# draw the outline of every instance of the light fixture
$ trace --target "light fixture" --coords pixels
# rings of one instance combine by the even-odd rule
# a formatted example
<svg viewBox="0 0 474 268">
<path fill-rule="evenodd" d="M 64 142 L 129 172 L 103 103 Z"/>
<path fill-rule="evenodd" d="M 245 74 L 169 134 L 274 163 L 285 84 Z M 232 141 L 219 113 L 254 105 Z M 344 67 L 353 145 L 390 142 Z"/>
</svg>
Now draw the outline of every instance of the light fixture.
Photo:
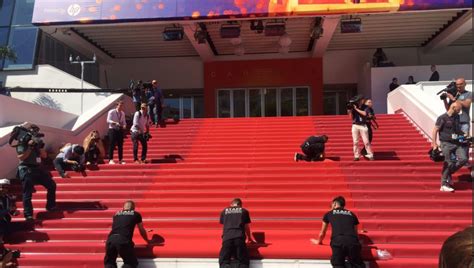
<svg viewBox="0 0 474 268">
<path fill-rule="evenodd" d="M 284 34 L 280 36 L 278 43 L 279 43 L 281 47 L 289 47 L 291 45 L 292 41 L 292 40 L 288 34 L 286 33 L 284 33 Z"/>
<path fill-rule="evenodd" d="M 174 26 L 172 27 L 166 27 L 163 32 L 162 35 L 164 41 L 178 41 L 183 39 L 184 35 L 184 31 L 182 27 L 178 26 Z"/>
<path fill-rule="evenodd" d="M 202 44 L 206 43 L 207 38 L 208 36 L 208 32 L 205 30 L 200 29 L 195 31 L 194 36 L 195 40 L 199 43 L 197 44 Z"/>
<path fill-rule="evenodd" d="M 237 46 L 234 50 L 235 55 L 239 56 L 243 56 L 245 54 L 245 50 L 243 46 L 239 45 L 240 46 Z"/>
<path fill-rule="evenodd" d="M 280 20 L 275 20 L 277 21 L 270 21 L 266 23 L 264 33 L 265 31 L 265 36 L 281 36 L 286 33 L 286 26 L 284 21 Z"/>
<path fill-rule="evenodd" d="M 242 44 L 242 39 L 239 35 L 239 37 L 230 39 L 230 43 L 235 46 L 237 46 L 241 44 Z"/>
<path fill-rule="evenodd" d="M 311 29 L 310 36 L 313 39 L 319 39 L 322 35 L 324 31 L 323 26 L 323 19 L 320 17 L 316 17 L 313 23 L 313 25 Z"/>
<path fill-rule="evenodd" d="M 352 18 L 352 17 L 348 19 L 342 19 L 340 23 L 341 34 L 342 33 L 358 33 L 362 31 L 362 23 L 361 18 Z"/>
<path fill-rule="evenodd" d="M 221 38 L 236 38 L 240 36 L 241 26 L 241 25 L 236 22 L 229 22 L 227 23 L 222 25 L 220 29 L 220 34 Z"/>
<path fill-rule="evenodd" d="M 251 20 L 250 25 L 250 30 L 253 31 L 254 31 L 259 34 L 263 33 L 265 26 L 264 28 L 263 20 Z"/>
</svg>

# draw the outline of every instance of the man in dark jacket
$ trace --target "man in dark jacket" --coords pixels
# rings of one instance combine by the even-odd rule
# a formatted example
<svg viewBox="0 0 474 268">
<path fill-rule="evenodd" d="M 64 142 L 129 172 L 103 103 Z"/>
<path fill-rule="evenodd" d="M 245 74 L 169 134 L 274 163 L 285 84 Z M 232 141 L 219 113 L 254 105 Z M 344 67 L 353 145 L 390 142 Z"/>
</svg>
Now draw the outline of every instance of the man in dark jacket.
<svg viewBox="0 0 474 268">
<path fill-rule="evenodd" d="M 324 135 L 320 136 L 311 136 L 306 139 L 304 143 L 300 145 L 302 152 L 305 154 L 295 153 L 294 158 L 295 161 L 297 162 L 301 160 L 308 161 L 320 161 L 324 160 L 325 156 L 325 144 L 328 140 L 328 136 Z"/>
</svg>

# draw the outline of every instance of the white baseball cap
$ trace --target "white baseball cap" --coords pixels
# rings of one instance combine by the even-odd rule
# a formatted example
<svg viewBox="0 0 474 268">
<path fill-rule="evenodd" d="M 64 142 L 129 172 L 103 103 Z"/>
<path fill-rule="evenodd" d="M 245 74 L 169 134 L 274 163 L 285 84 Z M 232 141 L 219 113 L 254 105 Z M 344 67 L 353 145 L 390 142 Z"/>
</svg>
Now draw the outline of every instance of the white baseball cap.
<svg viewBox="0 0 474 268">
<path fill-rule="evenodd" d="M 1 186 L 6 185 L 10 185 L 10 181 L 7 179 L 0 179 L 0 185 L 3 185 Z"/>
</svg>

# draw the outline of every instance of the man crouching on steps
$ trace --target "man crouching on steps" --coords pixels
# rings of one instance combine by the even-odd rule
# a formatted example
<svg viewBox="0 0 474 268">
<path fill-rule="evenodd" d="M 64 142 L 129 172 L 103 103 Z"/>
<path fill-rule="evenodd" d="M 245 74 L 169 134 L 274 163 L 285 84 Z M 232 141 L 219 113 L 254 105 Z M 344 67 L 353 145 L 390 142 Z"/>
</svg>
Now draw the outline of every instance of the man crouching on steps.
<svg viewBox="0 0 474 268">
<path fill-rule="evenodd" d="M 147 236 L 147 232 L 143 226 L 141 214 L 135 211 L 135 203 L 132 201 L 126 201 L 123 206 L 123 210 L 116 212 L 113 218 L 112 230 L 109 235 L 106 244 L 106 254 L 104 260 L 104 264 L 105 268 L 117 268 L 116 259 L 119 254 L 124 262 L 123 268 L 134 268 L 138 267 L 138 261 L 135 255 L 134 248 L 134 244 L 132 240 L 135 227 L 137 225 L 141 236 L 149 245 L 151 242 Z"/>
<path fill-rule="evenodd" d="M 242 199 L 236 198 L 231 203 L 230 207 L 225 208 L 222 212 L 220 218 L 220 224 L 223 224 L 222 247 L 220 252 L 219 261 L 220 268 L 230 268 L 231 258 L 232 257 L 239 262 L 237 267 L 242 268 L 249 268 L 249 256 L 246 245 L 246 237 L 250 243 L 256 243 L 251 232 L 250 227 L 251 220 L 250 219 L 249 212 L 244 208 L 242 208 Z"/>
</svg>

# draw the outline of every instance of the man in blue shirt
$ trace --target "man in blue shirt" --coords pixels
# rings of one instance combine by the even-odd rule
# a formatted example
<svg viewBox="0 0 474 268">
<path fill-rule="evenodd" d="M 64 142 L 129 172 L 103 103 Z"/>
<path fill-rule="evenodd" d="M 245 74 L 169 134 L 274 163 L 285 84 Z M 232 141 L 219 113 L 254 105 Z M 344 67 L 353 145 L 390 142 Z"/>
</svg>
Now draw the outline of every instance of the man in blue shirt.
<svg viewBox="0 0 474 268">
<path fill-rule="evenodd" d="M 84 148 L 77 144 L 68 144 L 61 149 L 59 154 L 58 154 L 53 162 L 56 170 L 57 170 L 62 178 L 69 178 L 69 174 L 64 170 L 71 169 L 79 172 L 84 171 L 84 165 L 85 161 Z"/>
</svg>

